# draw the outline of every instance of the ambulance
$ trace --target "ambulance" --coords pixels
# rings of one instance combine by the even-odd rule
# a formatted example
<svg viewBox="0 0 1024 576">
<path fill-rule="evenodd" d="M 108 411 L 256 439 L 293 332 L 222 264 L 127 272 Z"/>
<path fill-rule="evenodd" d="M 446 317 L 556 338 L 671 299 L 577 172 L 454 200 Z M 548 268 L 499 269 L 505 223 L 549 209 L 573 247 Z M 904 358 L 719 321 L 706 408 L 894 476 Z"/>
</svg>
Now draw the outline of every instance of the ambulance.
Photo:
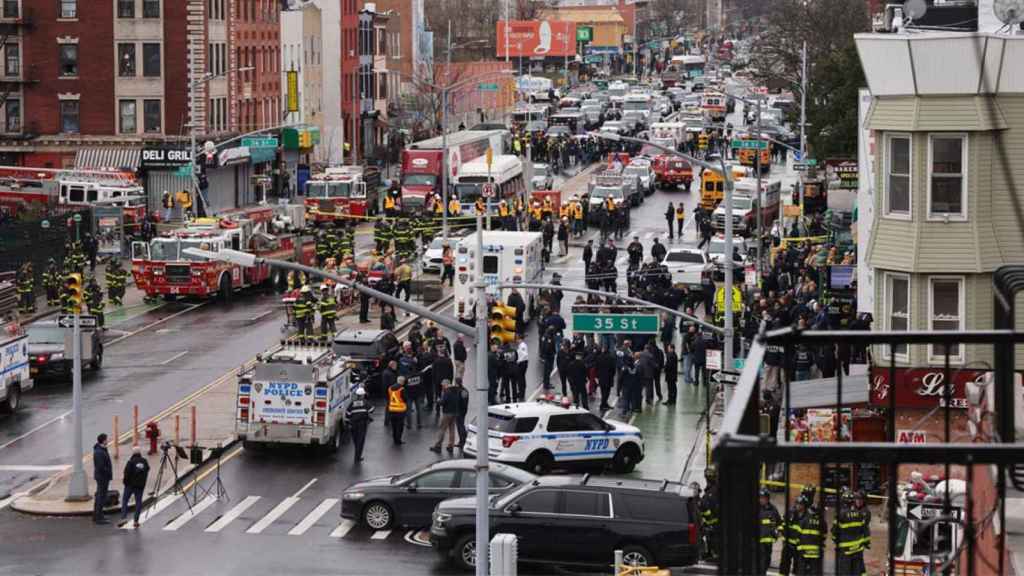
<svg viewBox="0 0 1024 576">
<path fill-rule="evenodd" d="M 456 251 L 454 298 L 455 308 L 458 319 L 468 325 L 475 325 L 477 296 L 475 284 L 482 273 L 485 284 L 491 286 L 501 283 L 541 283 L 544 268 L 541 254 L 542 248 L 542 234 L 538 232 L 483 231 L 483 269 L 478 271 L 476 262 L 477 246 L 477 234 L 471 234 L 460 241 Z M 527 304 L 524 321 L 528 323 L 536 310 L 537 289 L 521 289 L 520 293 Z M 488 289 L 487 297 L 506 302 L 510 289 Z"/>
</svg>

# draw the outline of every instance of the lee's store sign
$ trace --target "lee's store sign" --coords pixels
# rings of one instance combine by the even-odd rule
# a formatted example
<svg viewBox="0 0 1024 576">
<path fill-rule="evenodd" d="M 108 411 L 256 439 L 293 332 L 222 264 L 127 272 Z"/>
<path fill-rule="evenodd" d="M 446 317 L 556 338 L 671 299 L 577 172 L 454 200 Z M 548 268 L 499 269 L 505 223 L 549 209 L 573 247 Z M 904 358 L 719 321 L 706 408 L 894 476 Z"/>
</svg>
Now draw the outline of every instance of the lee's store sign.
<svg viewBox="0 0 1024 576">
<path fill-rule="evenodd" d="M 945 405 L 945 372 L 941 369 L 917 369 L 897 368 L 894 373 L 895 386 L 889 382 L 889 368 L 874 367 L 871 371 L 870 404 L 887 408 L 890 404 L 890 394 L 894 394 L 896 408 L 928 408 Z M 968 405 L 965 389 L 968 382 L 980 382 L 984 379 L 985 371 L 951 369 L 950 374 L 952 379 L 951 404 L 953 408 L 967 409 Z"/>
</svg>

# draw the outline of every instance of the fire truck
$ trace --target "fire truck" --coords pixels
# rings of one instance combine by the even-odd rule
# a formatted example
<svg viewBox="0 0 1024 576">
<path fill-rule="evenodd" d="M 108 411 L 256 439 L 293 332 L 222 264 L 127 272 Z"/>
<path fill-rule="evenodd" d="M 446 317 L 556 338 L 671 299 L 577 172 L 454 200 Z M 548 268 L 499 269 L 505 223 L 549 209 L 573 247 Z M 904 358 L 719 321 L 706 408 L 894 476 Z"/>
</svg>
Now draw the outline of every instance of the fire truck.
<svg viewBox="0 0 1024 576">
<path fill-rule="evenodd" d="M 224 249 L 247 251 L 260 257 L 297 262 L 309 265 L 315 261 L 315 243 L 313 237 L 291 232 L 274 234 L 270 222 L 234 215 L 228 218 L 203 218 L 154 239 L 150 242 L 132 242 L 132 273 L 138 287 L 150 297 L 161 296 L 169 299 L 181 296 L 204 298 L 220 297 L 223 301 L 230 301 L 235 291 L 253 286 L 274 284 L 281 286 L 286 285 L 286 271 L 272 270 L 267 263 L 245 268 L 227 262 L 211 261 L 185 253 L 186 248 L 196 248 L 214 252 Z"/>
<path fill-rule="evenodd" d="M 382 181 L 380 169 L 369 166 L 341 166 L 327 168 L 323 173 L 315 174 L 306 182 L 305 193 L 305 203 L 308 219 L 318 224 L 343 219 L 348 215 L 360 217 L 376 215 L 379 209 L 379 194 Z"/>
<path fill-rule="evenodd" d="M 25 210 L 43 210 L 59 205 L 84 207 L 101 205 L 124 207 L 126 228 L 142 222 L 146 214 L 144 188 L 138 184 L 135 176 L 132 172 L 117 170 L 70 170 L 9 166 L 0 166 L 0 211 L 14 216 Z"/>
</svg>

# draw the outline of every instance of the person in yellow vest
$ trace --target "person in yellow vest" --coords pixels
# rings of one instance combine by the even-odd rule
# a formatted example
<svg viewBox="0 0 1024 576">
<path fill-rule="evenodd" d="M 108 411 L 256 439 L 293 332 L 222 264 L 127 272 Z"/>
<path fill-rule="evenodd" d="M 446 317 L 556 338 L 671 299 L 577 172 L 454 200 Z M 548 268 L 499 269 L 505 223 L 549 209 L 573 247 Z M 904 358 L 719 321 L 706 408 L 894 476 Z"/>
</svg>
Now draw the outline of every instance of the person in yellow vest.
<svg viewBox="0 0 1024 576">
<path fill-rule="evenodd" d="M 677 227 L 677 234 L 681 240 L 683 236 L 684 225 L 685 219 L 685 208 L 684 203 L 680 202 L 675 211 L 675 216 Z"/>
<path fill-rule="evenodd" d="M 179 190 L 175 195 L 175 204 L 179 210 L 180 218 L 183 220 L 187 218 L 190 213 L 192 205 L 191 196 L 187 190 Z"/>
<path fill-rule="evenodd" d="M 383 205 L 386 216 L 390 217 L 394 217 L 397 211 L 396 208 L 396 202 L 395 198 L 392 194 L 388 193 L 384 197 Z"/>
<path fill-rule="evenodd" d="M 438 199 L 434 201 L 433 208 L 433 213 L 436 218 L 441 218 L 443 215 L 444 207 L 442 201 Z"/>
<path fill-rule="evenodd" d="M 530 214 L 532 218 L 538 221 L 542 220 L 544 216 L 544 211 L 540 202 L 535 200 L 531 203 Z"/>
<path fill-rule="evenodd" d="M 387 410 L 388 420 L 392 429 L 392 437 L 395 445 L 399 445 L 403 444 L 402 438 L 404 430 L 405 419 L 407 408 L 405 389 L 406 381 L 406 376 L 399 376 L 393 384 L 388 387 L 387 392 L 388 399 Z"/>
<path fill-rule="evenodd" d="M 570 207 L 568 203 L 560 205 L 559 214 L 559 220 L 564 220 L 568 218 L 570 213 Z"/>
<path fill-rule="evenodd" d="M 542 212 L 543 216 L 550 218 L 553 216 L 553 205 L 550 197 L 545 196 L 543 203 Z"/>
<path fill-rule="evenodd" d="M 616 207 L 613 197 L 606 197 L 605 202 L 605 209 L 610 213 L 615 213 Z"/>
<path fill-rule="evenodd" d="M 510 230 L 511 215 L 512 213 L 506 201 L 502 200 L 499 204 L 498 214 L 499 216 L 501 229 Z"/>
<path fill-rule="evenodd" d="M 583 207 L 581 202 L 575 199 L 572 206 L 573 208 L 573 231 L 576 236 L 582 236 L 584 232 L 584 222 Z"/>
<path fill-rule="evenodd" d="M 461 215 L 461 205 L 457 197 L 453 197 L 449 199 L 448 206 L 448 210 L 449 216 L 457 217 Z"/>
</svg>

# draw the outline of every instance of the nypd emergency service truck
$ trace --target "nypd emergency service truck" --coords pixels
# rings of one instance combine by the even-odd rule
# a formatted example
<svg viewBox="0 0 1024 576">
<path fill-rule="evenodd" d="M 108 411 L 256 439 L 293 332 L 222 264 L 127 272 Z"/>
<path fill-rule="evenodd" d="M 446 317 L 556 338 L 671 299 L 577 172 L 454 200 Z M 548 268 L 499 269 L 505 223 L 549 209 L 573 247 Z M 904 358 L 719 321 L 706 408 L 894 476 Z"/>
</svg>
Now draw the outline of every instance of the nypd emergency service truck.
<svg viewBox="0 0 1024 576">
<path fill-rule="evenodd" d="M 584 409 L 565 405 L 556 398 L 550 397 L 529 402 L 495 405 L 488 408 L 488 450 L 490 460 L 523 467 L 536 474 L 545 474 L 557 466 L 588 464 L 606 464 L 616 473 L 630 473 L 644 457 L 645 449 L 642 433 L 637 427 L 613 420 L 604 420 Z M 467 455 L 476 455 L 479 423 L 475 421 L 469 425 L 465 451 Z"/>
<path fill-rule="evenodd" d="M 260 355 L 251 369 L 239 375 L 237 393 L 236 432 L 246 448 L 253 448 L 276 444 L 290 444 L 325 448 L 335 452 L 341 443 L 345 425 L 344 414 L 357 384 L 351 382 L 351 372 L 346 358 L 338 356 L 327 347 L 309 346 L 285 346 Z"/>
<path fill-rule="evenodd" d="M 33 382 L 30 376 L 30 368 L 28 352 L 28 338 L 16 323 L 11 322 L 5 325 L 0 325 L 0 412 L 14 412 L 21 406 L 21 394 L 33 388 Z"/>
</svg>

